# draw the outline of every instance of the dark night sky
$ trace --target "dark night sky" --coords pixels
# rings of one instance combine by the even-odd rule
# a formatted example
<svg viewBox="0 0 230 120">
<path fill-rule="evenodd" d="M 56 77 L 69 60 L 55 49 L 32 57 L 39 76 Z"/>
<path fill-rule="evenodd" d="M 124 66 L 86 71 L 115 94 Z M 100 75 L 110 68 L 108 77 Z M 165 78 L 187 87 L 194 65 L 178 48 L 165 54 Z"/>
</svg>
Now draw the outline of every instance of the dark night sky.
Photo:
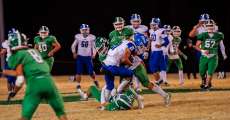
<svg viewBox="0 0 230 120">
<path fill-rule="evenodd" d="M 38 30 L 41 25 L 47 25 L 50 29 L 51 33 L 56 36 L 62 45 L 62 50 L 58 53 L 56 57 L 57 63 L 64 60 L 67 61 L 73 61 L 70 50 L 70 46 L 73 41 L 74 34 L 78 31 L 80 23 L 86 23 L 90 25 L 92 33 L 98 36 L 108 36 L 109 31 L 113 29 L 112 23 L 114 16 L 120 16 L 125 18 L 127 24 L 129 24 L 129 18 L 132 13 L 138 13 L 142 16 L 143 24 L 148 25 L 152 17 L 160 17 L 163 24 L 180 25 L 183 31 L 183 38 L 187 38 L 189 30 L 195 25 L 198 19 L 200 14 L 204 13 L 208 13 L 215 20 L 219 26 L 221 32 L 225 33 L 225 43 L 227 47 L 227 53 L 230 53 L 229 49 L 230 43 L 228 41 L 230 38 L 230 12 L 229 5 L 226 0 L 225 1 L 219 0 L 214 2 L 210 0 L 163 0 L 132 0 L 114 1 L 106 0 L 108 1 L 94 0 L 82 0 L 84 1 L 76 0 L 4 0 L 5 32 L 11 27 L 15 27 L 25 33 L 31 38 L 35 36 Z M 230 54 L 227 55 L 230 57 Z"/>
</svg>

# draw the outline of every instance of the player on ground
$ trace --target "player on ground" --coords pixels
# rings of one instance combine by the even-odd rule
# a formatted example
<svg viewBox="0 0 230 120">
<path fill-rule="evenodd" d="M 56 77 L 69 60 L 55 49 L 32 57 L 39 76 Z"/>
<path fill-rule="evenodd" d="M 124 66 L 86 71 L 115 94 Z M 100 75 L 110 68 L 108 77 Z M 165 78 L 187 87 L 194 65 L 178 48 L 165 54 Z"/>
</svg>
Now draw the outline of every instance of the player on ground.
<svg viewBox="0 0 230 120">
<path fill-rule="evenodd" d="M 17 76 L 15 90 L 9 94 L 10 98 L 14 97 L 23 85 L 25 83 L 27 84 L 25 94 L 22 105 L 22 112 L 21 114 L 22 116 L 20 120 L 31 120 L 33 114 L 37 108 L 40 103 L 43 99 L 47 101 L 53 109 L 60 120 L 67 120 L 67 118 L 65 114 L 63 101 L 61 96 L 60 95 L 50 74 L 50 70 L 48 65 L 47 64 L 42 58 L 40 54 L 34 49 L 29 49 L 27 45 L 27 41 L 22 37 L 18 30 L 9 34 L 9 38 L 8 39 L 10 43 L 10 47 L 12 54 L 9 59 L 8 62 L 10 68 L 15 70 L 4 70 L 2 74 L 7 75 Z"/>
<path fill-rule="evenodd" d="M 151 29 L 149 31 L 150 35 L 151 53 L 149 61 L 150 71 L 153 75 L 156 81 L 158 79 L 157 84 L 160 84 L 164 82 L 163 80 L 166 80 L 166 68 L 167 70 L 166 62 L 164 57 L 165 57 L 163 53 L 163 46 L 166 48 L 169 43 L 169 42 L 168 38 L 166 34 L 164 34 L 164 29 L 162 28 L 160 28 L 160 19 L 158 18 L 152 18 L 151 22 L 150 23 L 150 27 Z M 158 73 L 156 72 L 161 72 L 162 77 L 160 80 L 160 77 Z"/>
<path fill-rule="evenodd" d="M 199 66 L 200 77 L 205 78 L 206 72 L 207 74 L 206 81 L 202 83 L 201 88 L 203 88 L 205 90 L 209 90 L 212 86 L 211 82 L 212 80 L 212 76 L 215 71 L 218 64 L 218 48 L 221 42 L 222 44 L 223 42 L 224 37 L 223 33 L 219 32 L 216 32 L 215 27 L 215 22 L 212 20 L 208 20 L 205 24 L 205 28 L 208 31 L 198 35 L 197 38 L 198 40 L 196 44 L 196 49 L 200 51 L 201 51 L 202 55 L 200 59 Z M 222 55 L 226 58 L 228 56 L 224 55 Z"/>
<path fill-rule="evenodd" d="M 129 87 L 122 93 L 116 93 L 116 92 L 112 95 L 110 97 L 108 102 L 107 102 L 102 106 L 100 106 L 100 110 L 116 111 L 117 110 L 127 110 L 132 109 L 134 105 L 134 101 L 136 100 L 138 104 L 138 108 L 141 109 L 145 108 L 144 107 L 143 98 L 142 96 L 137 94 L 131 87 Z M 99 102 L 101 102 L 101 94 L 103 94 L 103 92 L 100 92 L 98 88 L 94 86 L 91 86 L 89 90 L 90 94 Z"/>
<path fill-rule="evenodd" d="M 77 84 L 76 88 L 82 98 L 82 100 L 86 100 L 87 98 L 87 94 L 81 90 L 80 81 L 81 83 L 81 76 L 83 73 L 84 67 L 86 67 L 87 71 L 95 85 L 99 87 L 99 83 L 98 82 L 95 78 L 95 73 L 93 69 L 93 62 L 92 60 L 95 56 L 96 52 L 95 45 L 95 41 L 96 37 L 94 35 L 90 34 L 90 29 L 89 25 L 85 24 L 81 24 L 80 29 L 80 34 L 76 34 L 75 37 L 75 39 L 71 47 L 72 52 L 73 54 L 73 58 L 76 59 L 76 78 Z"/>
<path fill-rule="evenodd" d="M 39 35 L 34 38 L 34 44 L 35 44 L 34 48 L 38 50 L 40 53 L 42 57 L 47 63 L 49 66 L 51 72 L 53 65 L 54 61 L 54 57 L 53 57 L 56 52 L 60 50 L 61 46 L 57 40 L 55 36 L 49 35 L 50 32 L 47 26 L 41 26 L 40 30 L 39 28 L 39 33 L 38 33 Z"/>
<path fill-rule="evenodd" d="M 179 84 L 182 85 L 184 84 L 183 69 L 183 65 L 181 59 L 179 55 L 182 55 L 186 60 L 187 58 L 187 56 L 185 55 L 180 51 L 179 46 L 181 42 L 181 37 L 180 39 L 181 31 L 181 30 L 179 26 L 174 26 L 172 29 L 173 38 L 170 42 L 169 48 L 168 51 L 169 56 L 168 67 L 168 71 L 170 68 L 172 63 L 175 63 L 179 71 Z"/>
</svg>

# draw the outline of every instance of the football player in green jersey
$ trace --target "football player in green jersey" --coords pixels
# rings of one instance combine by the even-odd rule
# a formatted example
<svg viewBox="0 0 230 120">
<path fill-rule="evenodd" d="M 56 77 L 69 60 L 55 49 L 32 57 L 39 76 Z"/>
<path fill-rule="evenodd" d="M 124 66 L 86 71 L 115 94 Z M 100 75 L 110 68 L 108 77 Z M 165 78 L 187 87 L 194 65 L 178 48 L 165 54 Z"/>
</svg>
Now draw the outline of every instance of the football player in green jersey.
<svg viewBox="0 0 230 120">
<path fill-rule="evenodd" d="M 34 39 L 34 44 L 35 44 L 34 48 L 38 50 L 40 53 L 42 57 L 47 63 L 49 66 L 51 72 L 52 68 L 54 62 L 54 58 L 53 56 L 56 52 L 60 50 L 61 46 L 57 40 L 55 36 L 49 35 L 49 30 L 47 26 L 42 26 L 39 30 L 39 36 L 36 36 Z"/>
<path fill-rule="evenodd" d="M 181 30 L 179 26 L 174 26 L 172 29 L 172 35 L 173 37 L 171 41 L 170 40 L 170 44 L 168 50 L 168 54 L 169 58 L 168 62 L 168 66 L 167 70 L 170 70 L 171 65 L 174 63 L 175 63 L 179 71 L 178 74 L 179 72 L 179 84 L 182 85 L 184 84 L 183 70 L 183 66 L 182 61 L 179 55 L 183 56 L 186 60 L 187 58 L 187 56 L 182 53 L 179 48 L 179 46 L 181 42 L 182 41 L 180 35 L 181 37 Z"/>
<path fill-rule="evenodd" d="M 115 17 L 115 19 L 113 23 L 114 28 L 115 30 L 114 29 L 111 33 L 110 31 L 109 38 L 111 40 L 114 38 L 112 37 L 117 37 L 123 40 L 124 39 L 128 36 L 125 36 L 125 33 L 131 30 L 128 30 L 132 28 L 128 28 L 124 27 L 125 23 L 125 20 L 121 17 Z"/>
<path fill-rule="evenodd" d="M 27 45 L 27 41 L 23 38 L 19 32 L 20 31 L 16 31 L 15 36 L 11 37 L 8 39 L 10 43 L 10 47 L 12 54 L 9 59 L 8 61 L 9 67 L 13 70 L 4 70 L 3 73 L 5 75 L 17 76 L 15 87 L 14 91 L 9 94 L 9 99 L 15 96 L 20 89 L 23 85 L 25 83 L 27 84 L 25 94 L 22 105 L 21 119 L 19 120 L 31 120 L 33 114 L 42 100 L 46 100 L 48 102 L 55 112 L 57 116 L 60 120 L 67 120 L 65 113 L 63 100 L 57 89 L 57 88 L 50 74 L 50 70 L 48 65 L 42 58 L 38 51 L 34 49 L 29 49 Z"/>
<path fill-rule="evenodd" d="M 104 103 L 104 105 L 100 106 L 100 108 L 98 109 L 103 110 L 113 111 L 120 110 L 127 110 L 132 109 L 134 105 L 134 101 L 136 100 L 138 104 L 138 108 L 141 109 L 145 108 L 144 107 L 143 98 L 142 96 L 137 94 L 133 88 L 129 87 L 122 93 L 116 93 L 116 89 L 113 89 L 113 90 L 110 97 L 108 102 Z M 104 94 L 103 90 L 104 91 L 105 88 L 106 87 L 102 88 L 102 92 L 95 86 L 91 86 L 88 92 L 99 102 L 103 101 L 103 98 L 101 94 Z"/>
<path fill-rule="evenodd" d="M 207 32 L 202 33 L 197 36 L 198 41 L 196 43 L 196 49 L 200 51 L 202 53 L 199 64 L 199 72 L 202 79 L 205 78 L 206 73 L 207 73 L 207 77 L 206 80 L 202 81 L 201 88 L 208 90 L 211 88 L 212 84 L 211 85 L 212 76 L 215 71 L 218 64 L 218 49 L 221 43 L 222 42 L 223 42 L 224 37 L 223 33 L 215 31 L 215 23 L 213 20 L 209 20 L 205 23 L 205 27 L 207 30 Z M 226 54 L 223 54 L 223 58 L 227 58 Z"/>
</svg>

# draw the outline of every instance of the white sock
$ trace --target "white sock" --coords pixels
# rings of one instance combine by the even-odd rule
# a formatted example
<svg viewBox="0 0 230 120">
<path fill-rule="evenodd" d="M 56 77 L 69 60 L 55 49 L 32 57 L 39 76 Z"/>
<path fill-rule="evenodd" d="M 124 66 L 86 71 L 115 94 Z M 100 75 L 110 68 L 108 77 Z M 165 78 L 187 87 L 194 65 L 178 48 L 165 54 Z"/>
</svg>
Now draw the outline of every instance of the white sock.
<svg viewBox="0 0 230 120">
<path fill-rule="evenodd" d="M 183 70 L 179 70 L 179 83 L 182 84 L 184 83 Z"/>
<path fill-rule="evenodd" d="M 167 82 L 167 75 L 166 71 L 160 71 L 160 78 L 164 81 L 162 82 Z"/>
<path fill-rule="evenodd" d="M 118 87 L 117 90 L 118 93 L 121 93 L 125 87 L 126 87 L 129 82 L 128 80 L 123 80 Z"/>
<path fill-rule="evenodd" d="M 101 93 L 101 97 L 100 101 L 101 99 L 101 104 L 102 104 L 109 101 L 109 98 L 111 94 L 111 91 L 107 89 L 106 88 L 106 84 L 102 89 Z"/>
<path fill-rule="evenodd" d="M 136 89 L 140 89 L 141 85 L 140 87 L 140 82 L 136 76 L 133 76 L 133 80 L 135 83 L 135 87 Z"/>
<path fill-rule="evenodd" d="M 159 86 L 155 84 L 152 90 L 157 93 L 161 95 L 162 97 L 166 97 L 168 94 Z"/>
<path fill-rule="evenodd" d="M 79 88 L 77 90 L 79 93 L 82 98 L 84 96 L 84 92 Z"/>
</svg>

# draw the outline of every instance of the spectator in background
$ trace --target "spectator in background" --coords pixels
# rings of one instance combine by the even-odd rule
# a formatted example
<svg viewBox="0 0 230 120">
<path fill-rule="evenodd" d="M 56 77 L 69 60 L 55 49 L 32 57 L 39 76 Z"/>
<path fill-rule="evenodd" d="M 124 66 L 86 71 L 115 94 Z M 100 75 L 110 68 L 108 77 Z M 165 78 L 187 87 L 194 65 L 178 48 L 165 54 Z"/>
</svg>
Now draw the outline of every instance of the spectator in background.
<svg viewBox="0 0 230 120">
<path fill-rule="evenodd" d="M 192 40 L 188 39 L 187 41 L 187 45 L 185 47 L 184 53 L 185 53 L 187 57 L 186 66 L 185 65 L 188 79 L 192 78 L 190 76 L 191 72 L 193 74 L 193 78 L 196 79 L 197 79 L 196 72 L 196 67 L 198 63 L 197 64 L 197 60 L 196 56 L 197 52 L 193 46 Z"/>
</svg>

